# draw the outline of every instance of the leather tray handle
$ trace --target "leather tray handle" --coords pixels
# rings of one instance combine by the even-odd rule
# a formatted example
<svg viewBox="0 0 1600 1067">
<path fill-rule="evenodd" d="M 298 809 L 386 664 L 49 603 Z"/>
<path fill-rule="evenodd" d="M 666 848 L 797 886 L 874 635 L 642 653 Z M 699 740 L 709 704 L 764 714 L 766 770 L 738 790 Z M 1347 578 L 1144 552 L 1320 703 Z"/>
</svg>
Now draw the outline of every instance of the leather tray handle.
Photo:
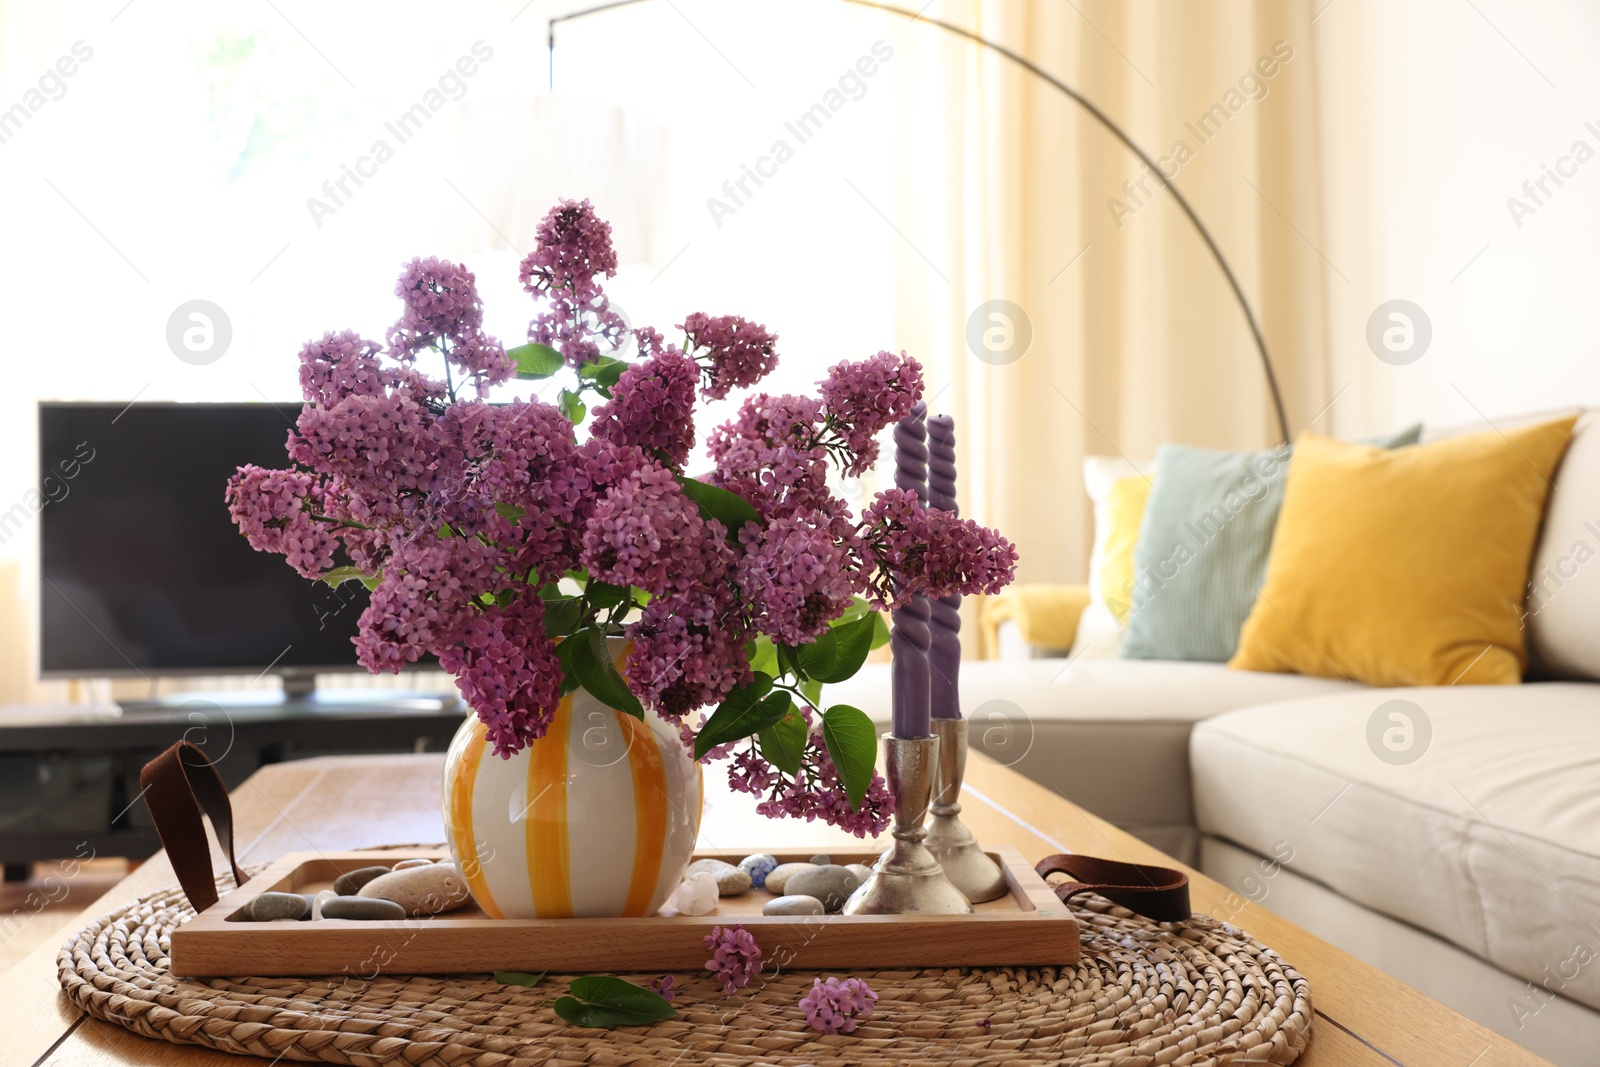
<svg viewBox="0 0 1600 1067">
<path fill-rule="evenodd" d="M 1052 874 L 1066 874 L 1073 880 L 1052 887 L 1063 904 L 1077 894 L 1093 891 L 1141 915 L 1159 922 L 1186 922 L 1192 915 L 1187 875 L 1180 871 L 1162 867 L 1121 862 L 1074 854 L 1054 854 L 1040 861 L 1035 868 L 1040 876 L 1046 878 Z"/>
<path fill-rule="evenodd" d="M 199 745 L 180 740 L 142 768 L 139 781 L 156 829 L 181 886 L 196 912 L 204 911 L 218 900 L 209 844 L 201 814 L 209 816 L 218 841 L 229 862 L 237 886 L 248 880 L 235 860 L 231 803 L 222 779 Z"/>
</svg>

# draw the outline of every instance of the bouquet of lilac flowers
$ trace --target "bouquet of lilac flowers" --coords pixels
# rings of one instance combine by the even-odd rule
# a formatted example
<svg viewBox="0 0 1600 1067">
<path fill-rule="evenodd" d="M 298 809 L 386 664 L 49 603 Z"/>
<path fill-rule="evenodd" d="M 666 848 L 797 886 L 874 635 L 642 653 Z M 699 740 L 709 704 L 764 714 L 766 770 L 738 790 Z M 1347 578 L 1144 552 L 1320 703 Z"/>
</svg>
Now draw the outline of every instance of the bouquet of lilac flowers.
<svg viewBox="0 0 1600 1067">
<path fill-rule="evenodd" d="M 464 267 L 436 259 L 412 260 L 397 283 L 404 310 L 383 344 L 345 331 L 308 343 L 299 354 L 305 406 L 288 441 L 291 469 L 240 468 L 226 489 L 231 515 L 255 549 L 284 554 L 299 574 L 334 585 L 360 580 L 372 591 L 354 643 L 366 669 L 396 671 L 430 653 L 450 672 L 502 757 L 540 739 L 564 696 L 581 686 L 612 708 L 676 721 L 698 760 L 728 759 L 734 788 L 760 796 L 764 814 L 819 818 L 866 836 L 884 829 L 893 803 L 875 770 L 875 735 L 866 714 L 844 705 L 820 709 L 821 686 L 849 678 L 888 634 L 880 613 L 916 595 L 995 592 L 1011 579 L 1017 554 L 1000 535 L 891 489 L 856 516 L 827 486 L 830 466 L 856 476 L 874 465 L 880 432 L 909 413 L 924 387 L 918 362 L 888 352 L 830 368 L 817 397 L 756 394 L 707 441 L 712 470 L 694 478 L 683 471 L 695 442 L 694 404 L 754 385 L 776 365 L 776 336 L 739 316 L 686 315 L 681 346 L 649 328 L 633 330 L 638 360 L 616 358 L 629 332 L 599 280 L 616 272 L 609 228 L 585 202 L 563 201 L 544 218 L 520 277 L 539 305 L 526 344 L 508 351 L 484 332 L 474 276 Z M 488 400 L 496 385 L 559 375 L 568 381 L 555 402 Z M 620 672 L 605 649 L 606 637 L 631 638 L 632 648 Z M 418 367 L 424 355 L 442 378 Z"/>
</svg>

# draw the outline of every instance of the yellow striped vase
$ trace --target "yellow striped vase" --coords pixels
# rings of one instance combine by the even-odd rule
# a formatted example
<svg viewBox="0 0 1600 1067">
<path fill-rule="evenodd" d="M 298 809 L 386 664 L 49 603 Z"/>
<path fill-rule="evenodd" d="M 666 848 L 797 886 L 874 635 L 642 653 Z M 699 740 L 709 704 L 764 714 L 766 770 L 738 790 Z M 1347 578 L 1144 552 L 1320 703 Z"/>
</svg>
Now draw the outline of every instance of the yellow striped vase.
<svg viewBox="0 0 1600 1067">
<path fill-rule="evenodd" d="M 680 881 L 698 835 L 702 798 L 699 768 L 671 725 L 648 713 L 644 722 L 608 707 L 581 688 L 563 699 L 545 736 L 508 760 L 497 757 L 487 742 L 485 725 L 470 714 L 448 748 L 444 777 L 443 814 L 449 845 L 481 910 L 493 918 L 617 917 L 653 915 Z"/>
</svg>

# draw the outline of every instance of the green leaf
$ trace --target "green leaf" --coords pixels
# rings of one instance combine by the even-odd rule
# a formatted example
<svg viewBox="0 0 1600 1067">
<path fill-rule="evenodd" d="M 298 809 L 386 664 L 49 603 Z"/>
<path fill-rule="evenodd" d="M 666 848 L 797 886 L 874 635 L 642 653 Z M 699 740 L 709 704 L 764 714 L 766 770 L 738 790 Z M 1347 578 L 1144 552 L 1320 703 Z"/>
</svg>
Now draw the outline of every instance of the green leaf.
<svg viewBox="0 0 1600 1067">
<path fill-rule="evenodd" d="M 694 756 L 698 761 L 707 751 L 719 745 L 750 736 L 781 719 L 786 711 L 780 710 L 763 720 L 761 710 L 765 705 L 763 700 L 772 689 L 773 677 L 757 671 L 752 682 L 731 692 L 696 735 Z"/>
<path fill-rule="evenodd" d="M 843 682 L 851 677 L 860 669 L 870 651 L 875 628 L 876 612 L 849 623 L 831 628 L 810 645 L 801 646 L 795 651 L 807 678 L 827 683 Z"/>
<path fill-rule="evenodd" d="M 592 578 L 586 584 L 587 597 L 591 605 L 601 609 L 611 608 L 627 600 L 630 593 L 630 587 L 617 585 Z"/>
<path fill-rule="evenodd" d="M 561 691 L 562 697 L 576 691 L 580 684 L 574 661 L 578 648 L 587 648 L 587 641 L 584 630 L 580 629 L 568 635 L 556 645 L 556 655 L 563 668 L 563 681 Z"/>
<path fill-rule="evenodd" d="M 582 602 L 578 597 L 558 596 L 545 601 L 544 629 L 547 635 L 553 637 L 566 635 L 576 629 L 582 619 Z"/>
<path fill-rule="evenodd" d="M 583 364 L 578 371 L 580 379 L 592 381 L 602 390 L 607 390 L 616 385 L 622 374 L 631 364 L 612 357 L 602 357 L 596 362 Z"/>
<path fill-rule="evenodd" d="M 587 409 L 579 393 L 562 388 L 558 398 L 558 406 L 566 418 L 575 425 L 581 424 L 586 414 Z"/>
<path fill-rule="evenodd" d="M 869 614 L 873 616 L 875 620 L 871 649 L 876 649 L 888 643 L 891 636 L 885 613 L 877 610 L 864 598 L 858 596 L 852 598 L 852 604 L 838 617 L 829 626 L 836 628 L 852 623 Z"/>
<path fill-rule="evenodd" d="M 515 522 L 521 518 L 526 514 L 526 509 L 519 506 L 502 503 L 494 503 L 494 510 L 501 516 L 509 521 Z"/>
<path fill-rule="evenodd" d="M 862 711 L 849 705 L 839 704 L 827 709 L 822 718 L 824 743 L 835 766 L 852 808 L 858 810 L 872 779 L 876 755 L 876 731 L 869 717 Z"/>
<path fill-rule="evenodd" d="M 541 379 L 551 377 L 564 367 L 564 360 L 561 354 L 549 346 L 538 343 L 530 343 L 507 350 L 507 355 L 514 361 L 517 368 L 517 377 L 521 379 Z"/>
<path fill-rule="evenodd" d="M 332 569 L 319 579 L 331 587 L 335 588 L 348 581 L 359 581 L 366 582 L 376 577 L 367 574 L 359 568 L 352 566 L 341 566 Z M 369 585 L 369 589 L 373 587 Z"/>
<path fill-rule="evenodd" d="M 752 670 L 776 676 L 780 673 L 778 665 L 776 649 L 770 637 L 763 635 L 759 636 L 747 646 L 747 659 Z"/>
<path fill-rule="evenodd" d="M 559 998 L 553 1005 L 555 1012 L 564 1020 L 578 1026 L 605 1028 L 619 1026 L 643 1025 L 675 1018 L 677 1014 L 671 1004 L 656 993 L 613 976 L 585 976 L 573 980 L 569 988 L 569 995 Z"/>
<path fill-rule="evenodd" d="M 679 474 L 677 480 L 686 495 L 696 503 L 702 516 L 707 519 L 720 520 L 726 528 L 730 539 L 735 538 L 746 522 L 759 522 L 759 517 L 753 506 L 735 493 Z"/>
<path fill-rule="evenodd" d="M 536 975 L 522 972 L 493 971 L 493 977 L 499 984 L 512 985 L 531 988 L 539 984 L 546 976 L 548 972 L 542 972 Z"/>
<path fill-rule="evenodd" d="M 793 778 L 799 773 L 808 736 L 808 731 L 804 720 L 800 714 L 792 708 L 781 720 L 759 733 L 760 755 L 776 768 Z"/>
<path fill-rule="evenodd" d="M 589 626 L 572 638 L 580 645 L 572 653 L 572 666 L 582 687 L 604 704 L 642 720 L 645 714 L 642 706 L 616 668 L 607 649 L 605 639 L 599 629 Z"/>
<path fill-rule="evenodd" d="M 792 674 L 803 681 L 806 677 L 793 647 L 784 645 L 776 645 L 775 649 L 778 662 L 780 675 Z"/>
<path fill-rule="evenodd" d="M 887 622 L 885 613 L 874 611 L 872 615 L 874 620 L 874 626 L 871 649 L 875 650 L 889 643 L 891 636 L 891 632 Z"/>
</svg>

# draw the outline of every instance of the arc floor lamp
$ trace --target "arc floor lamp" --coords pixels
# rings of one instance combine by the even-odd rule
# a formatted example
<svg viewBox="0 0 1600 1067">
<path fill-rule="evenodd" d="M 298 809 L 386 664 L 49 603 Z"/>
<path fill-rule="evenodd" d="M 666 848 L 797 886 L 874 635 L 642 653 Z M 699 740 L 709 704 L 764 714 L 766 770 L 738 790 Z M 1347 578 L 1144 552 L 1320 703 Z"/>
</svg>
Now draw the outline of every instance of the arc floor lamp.
<svg viewBox="0 0 1600 1067">
<path fill-rule="evenodd" d="M 1201 221 L 1188 200 L 1149 154 L 1097 106 L 1075 89 L 1014 50 L 958 25 L 873 0 L 844 0 L 858 6 L 874 9 L 934 26 L 997 53 L 1048 84 L 1076 103 L 1138 158 L 1146 167 L 1159 185 L 1167 189 L 1180 209 L 1199 235 L 1224 276 L 1247 322 L 1269 389 L 1280 434 L 1286 443 L 1290 438 L 1288 421 L 1280 387 L 1259 324 L 1236 276 L 1211 233 Z M 594 6 L 549 18 L 547 26 L 551 86 L 554 78 L 555 26 L 560 23 L 639 3 L 646 0 L 612 0 Z"/>
</svg>

